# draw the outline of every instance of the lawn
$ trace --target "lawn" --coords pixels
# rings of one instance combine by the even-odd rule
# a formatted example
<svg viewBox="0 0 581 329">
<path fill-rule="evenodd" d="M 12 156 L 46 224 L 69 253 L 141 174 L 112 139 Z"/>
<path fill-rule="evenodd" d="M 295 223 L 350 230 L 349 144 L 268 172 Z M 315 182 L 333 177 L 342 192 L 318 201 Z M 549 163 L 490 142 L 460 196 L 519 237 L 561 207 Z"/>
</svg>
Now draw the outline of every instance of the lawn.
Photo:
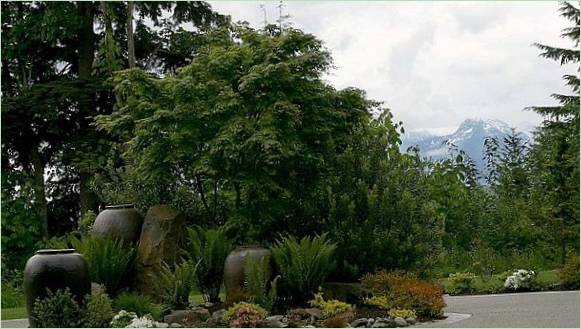
<svg viewBox="0 0 581 329">
<path fill-rule="evenodd" d="M 1 320 L 22 319 L 27 317 L 26 308 L 24 307 L 17 307 L 15 308 L 9 308 L 1 309 L 0 316 Z"/>
</svg>

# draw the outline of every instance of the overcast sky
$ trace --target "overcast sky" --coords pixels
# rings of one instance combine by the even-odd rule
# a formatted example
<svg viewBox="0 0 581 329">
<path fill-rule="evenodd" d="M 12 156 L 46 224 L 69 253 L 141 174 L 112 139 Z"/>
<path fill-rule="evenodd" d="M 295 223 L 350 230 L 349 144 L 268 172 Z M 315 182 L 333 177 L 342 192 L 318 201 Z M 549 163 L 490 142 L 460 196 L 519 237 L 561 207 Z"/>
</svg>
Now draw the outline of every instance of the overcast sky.
<svg viewBox="0 0 581 329">
<path fill-rule="evenodd" d="M 570 25 L 566 20 L 558 15 L 558 1 L 512 2 L 457 2 L 445 1 L 433 2 L 323 1 L 319 2 L 285 1 L 282 15 L 289 14 L 292 25 L 319 37 L 331 52 L 336 67 L 327 78 L 337 89 L 351 86 L 364 89 L 370 98 L 384 102 L 408 130 L 427 130 L 440 133 L 450 132 L 466 118 L 500 119 L 515 127 L 528 130 L 540 122 L 540 116 L 522 109 L 527 106 L 555 104 L 549 96 L 552 92 L 567 91 L 560 77 L 564 74 L 575 72 L 574 67 L 562 68 L 556 63 L 538 57 L 539 51 L 530 45 L 535 42 L 570 47 L 570 42 L 559 38 L 560 30 Z M 264 25 L 264 12 L 259 5 L 264 5 L 268 22 L 274 23 L 279 17 L 278 1 L 210 1 L 214 9 L 221 13 L 231 15 L 234 21 L 246 21 L 258 29 Z"/>
</svg>

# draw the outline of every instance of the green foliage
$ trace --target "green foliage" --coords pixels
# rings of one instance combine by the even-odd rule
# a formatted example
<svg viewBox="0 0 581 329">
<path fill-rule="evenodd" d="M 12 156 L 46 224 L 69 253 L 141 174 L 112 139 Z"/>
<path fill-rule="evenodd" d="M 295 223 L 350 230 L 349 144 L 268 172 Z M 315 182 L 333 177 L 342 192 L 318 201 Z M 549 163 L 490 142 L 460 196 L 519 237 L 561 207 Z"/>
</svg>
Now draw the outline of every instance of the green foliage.
<svg viewBox="0 0 581 329">
<path fill-rule="evenodd" d="M 395 301 L 390 299 L 387 295 L 375 295 L 364 299 L 365 304 L 381 309 L 386 310 L 388 310 L 395 306 Z"/>
<path fill-rule="evenodd" d="M 267 316 L 268 312 L 259 306 L 254 304 L 243 302 L 232 305 L 225 313 L 224 316 L 225 321 L 229 322 L 231 327 L 259 327 L 261 323 Z"/>
<path fill-rule="evenodd" d="M 322 293 L 318 293 L 314 295 L 314 299 L 310 301 L 310 304 L 315 307 L 322 309 L 323 318 L 327 319 L 339 316 L 344 316 L 349 315 L 349 317 L 353 317 L 353 312 L 355 308 L 353 305 L 343 302 L 336 300 L 325 300 Z"/>
<path fill-rule="evenodd" d="M 43 299 L 37 299 L 34 304 L 32 316 L 36 322 L 36 325 L 41 328 L 70 328 L 81 327 L 83 323 L 83 311 L 73 297 L 68 288 L 67 287 L 64 291 L 60 289 L 55 292 L 48 291 L 48 296 Z"/>
<path fill-rule="evenodd" d="M 173 269 L 166 264 L 163 265 L 159 274 L 159 279 L 158 283 L 163 296 L 162 299 L 165 305 L 172 309 L 185 309 L 189 307 L 189 297 L 190 293 L 194 287 L 194 276 L 197 269 L 188 261 L 184 261 L 180 264 L 176 264 Z"/>
<path fill-rule="evenodd" d="M 203 294 L 206 301 L 214 302 L 219 301 L 219 293 L 222 282 L 225 259 L 233 248 L 233 244 L 222 229 L 209 229 L 205 230 L 200 227 L 188 228 L 189 242 L 187 252 L 191 260 L 195 267 L 194 279 L 198 288 Z"/>
<path fill-rule="evenodd" d="M 474 285 L 476 277 L 473 273 L 467 272 L 454 273 L 449 275 L 449 286 L 447 292 L 454 295 L 473 292 L 475 289 Z"/>
<path fill-rule="evenodd" d="M 161 320 L 162 314 L 162 309 L 160 305 L 154 303 L 149 297 L 142 295 L 138 293 L 133 293 L 123 292 L 115 298 L 113 302 L 113 306 L 114 310 L 118 312 L 124 310 L 128 312 L 132 312 L 136 313 L 140 317 L 149 314 L 156 320 Z"/>
<path fill-rule="evenodd" d="M 103 287 L 99 286 L 98 288 L 93 289 L 90 295 L 86 296 L 85 303 L 84 326 L 91 328 L 104 328 L 108 327 L 114 315 L 112 307 L 112 301 L 106 293 Z"/>
<path fill-rule="evenodd" d="M 406 319 L 411 317 L 416 318 L 416 313 L 414 310 L 404 309 L 391 309 L 388 314 L 393 319 L 400 317 Z"/>
<path fill-rule="evenodd" d="M 258 259 L 248 258 L 245 263 L 245 291 L 248 296 L 251 303 L 259 305 L 267 310 L 271 310 L 275 303 L 277 298 L 277 282 L 281 276 L 277 276 L 271 281 L 272 274 L 270 257 L 263 257 Z"/>
<path fill-rule="evenodd" d="M 104 285 L 108 293 L 114 296 L 122 289 L 127 287 L 129 283 L 129 276 L 136 253 L 134 248 L 124 244 L 124 243 L 107 237 L 95 236 L 91 236 L 80 239 L 73 237 L 71 241 L 72 246 L 80 253 L 84 256 L 88 263 L 92 281 Z"/>
<path fill-rule="evenodd" d="M 568 289 L 579 289 L 580 283 L 580 279 L 579 270 L 580 266 L 579 259 L 579 255 L 571 254 L 567 259 L 567 261 L 563 267 L 560 270 L 558 274 L 560 285 Z"/>
<path fill-rule="evenodd" d="M 1 284 L 1 306 L 4 310 L 4 308 L 14 308 L 19 307 L 24 305 L 25 301 L 23 292 L 21 288 L 15 287 L 13 283 L 9 282 L 5 282 L 4 279 Z"/>
<path fill-rule="evenodd" d="M 324 281 L 334 265 L 332 257 L 337 245 L 330 242 L 325 234 L 319 236 L 311 237 L 305 237 L 299 240 L 291 236 L 281 237 L 272 248 L 272 253 L 274 258 L 277 271 L 281 276 L 281 289 L 282 295 L 293 303 L 299 304 L 310 299 L 312 295 Z"/>
<path fill-rule="evenodd" d="M 81 234 L 86 235 L 88 235 L 91 230 L 92 227 L 97 216 L 93 211 L 88 211 L 79 219 L 78 226 L 78 230 Z"/>
</svg>

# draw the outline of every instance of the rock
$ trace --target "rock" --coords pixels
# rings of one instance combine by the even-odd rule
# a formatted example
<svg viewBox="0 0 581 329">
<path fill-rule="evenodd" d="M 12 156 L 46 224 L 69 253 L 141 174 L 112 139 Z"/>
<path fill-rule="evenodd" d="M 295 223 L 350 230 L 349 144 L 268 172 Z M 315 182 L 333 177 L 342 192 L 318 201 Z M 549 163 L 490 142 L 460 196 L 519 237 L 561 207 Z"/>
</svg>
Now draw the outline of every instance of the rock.
<svg viewBox="0 0 581 329">
<path fill-rule="evenodd" d="M 154 327 L 159 328 L 168 328 L 169 325 L 167 323 L 161 322 L 155 322 L 154 325 Z"/>
<path fill-rule="evenodd" d="M 394 320 L 395 324 L 399 327 L 404 327 L 408 326 L 408 324 L 404 318 L 400 317 L 396 317 Z"/>
<path fill-rule="evenodd" d="M 376 318 L 374 323 L 372 324 L 371 328 L 392 328 L 396 327 L 396 323 L 391 319 L 387 318 Z"/>
<path fill-rule="evenodd" d="M 405 319 L 408 324 L 413 325 L 417 323 L 417 322 L 416 318 L 412 317 L 409 317 Z"/>
<path fill-rule="evenodd" d="M 322 317 L 322 312 L 320 309 L 316 308 L 297 308 L 290 311 L 290 314 L 294 314 L 299 316 L 302 318 L 307 318 L 312 317 L 316 319 L 321 319 Z"/>
<path fill-rule="evenodd" d="M 205 322 L 210 316 L 209 311 L 202 308 L 192 310 L 179 310 L 173 311 L 169 314 L 164 317 L 164 322 L 169 324 L 176 323 L 181 324 L 186 318 L 189 322 L 193 321 L 200 322 Z"/>
<path fill-rule="evenodd" d="M 287 324 L 283 322 L 284 316 L 280 315 L 273 315 L 275 316 L 270 316 L 266 318 L 263 322 L 264 327 L 271 328 L 286 328 Z"/>
<path fill-rule="evenodd" d="M 182 328 L 183 326 L 181 324 L 177 323 L 173 323 L 169 325 L 169 328 Z"/>
<path fill-rule="evenodd" d="M 366 327 L 370 328 L 374 324 L 375 320 L 376 319 L 370 318 L 366 320 L 368 321 L 367 322 Z"/>
<path fill-rule="evenodd" d="M 166 205 L 158 205 L 150 208 L 146 215 L 143 225 L 140 237 L 136 260 L 136 277 L 138 290 L 144 294 L 154 297 L 157 300 L 161 294 L 155 291 L 157 280 L 156 275 L 160 270 L 163 263 L 172 264 L 178 259 L 178 251 L 182 245 L 184 239 L 185 225 L 185 216 Z"/>
<path fill-rule="evenodd" d="M 224 321 L 224 315 L 226 311 L 225 309 L 221 309 L 212 313 L 211 317 L 211 321 L 216 324 L 223 323 Z"/>
<path fill-rule="evenodd" d="M 368 319 L 366 318 L 360 318 L 351 322 L 350 326 L 355 328 L 362 327 L 366 327 L 368 322 Z"/>
</svg>

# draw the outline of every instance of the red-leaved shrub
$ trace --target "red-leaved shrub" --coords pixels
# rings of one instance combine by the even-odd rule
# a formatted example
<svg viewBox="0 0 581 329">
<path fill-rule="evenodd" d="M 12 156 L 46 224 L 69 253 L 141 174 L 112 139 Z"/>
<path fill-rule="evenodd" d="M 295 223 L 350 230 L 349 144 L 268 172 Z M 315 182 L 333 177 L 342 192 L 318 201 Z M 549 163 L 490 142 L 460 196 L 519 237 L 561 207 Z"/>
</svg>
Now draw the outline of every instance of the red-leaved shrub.
<svg viewBox="0 0 581 329">
<path fill-rule="evenodd" d="M 415 310 L 417 315 L 421 318 L 440 318 L 443 314 L 443 309 L 446 305 L 443 299 L 443 290 L 440 286 L 424 280 L 419 279 L 413 275 L 404 273 L 380 271 L 374 274 L 367 274 L 362 277 L 361 281 L 364 289 L 373 295 L 378 296 L 387 296 L 393 303 L 396 308 L 403 309 L 410 309 Z"/>
</svg>

